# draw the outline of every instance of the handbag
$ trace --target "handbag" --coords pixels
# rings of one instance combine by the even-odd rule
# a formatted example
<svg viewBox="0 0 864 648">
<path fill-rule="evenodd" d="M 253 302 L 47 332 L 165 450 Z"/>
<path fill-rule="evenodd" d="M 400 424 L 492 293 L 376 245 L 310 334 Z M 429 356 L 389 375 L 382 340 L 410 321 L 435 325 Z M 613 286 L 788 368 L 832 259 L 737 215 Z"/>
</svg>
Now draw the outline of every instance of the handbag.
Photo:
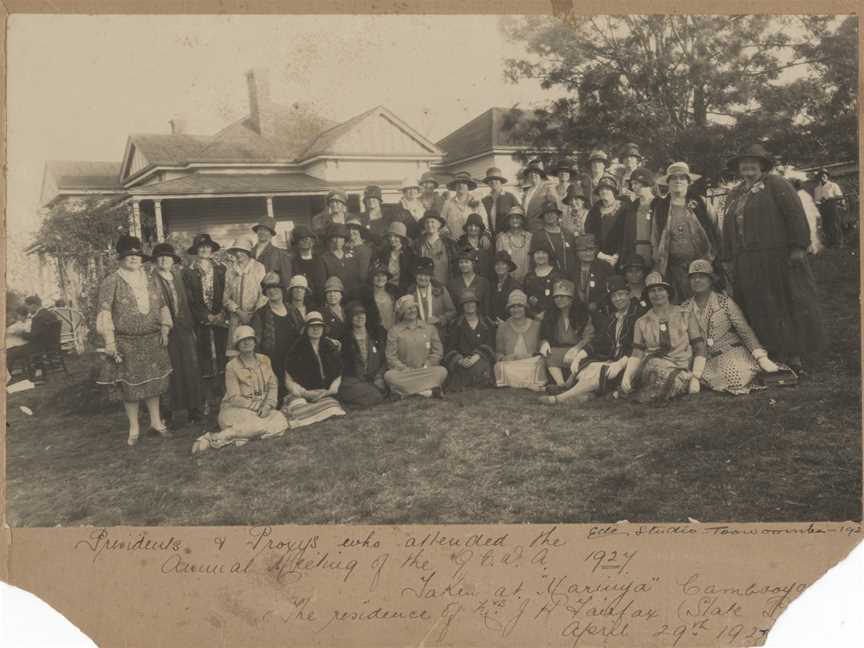
<svg viewBox="0 0 864 648">
<path fill-rule="evenodd" d="M 778 372 L 760 372 L 759 376 L 762 383 L 765 387 L 788 387 L 797 386 L 798 382 L 798 376 L 791 368 L 784 364 L 777 362 Z"/>
</svg>

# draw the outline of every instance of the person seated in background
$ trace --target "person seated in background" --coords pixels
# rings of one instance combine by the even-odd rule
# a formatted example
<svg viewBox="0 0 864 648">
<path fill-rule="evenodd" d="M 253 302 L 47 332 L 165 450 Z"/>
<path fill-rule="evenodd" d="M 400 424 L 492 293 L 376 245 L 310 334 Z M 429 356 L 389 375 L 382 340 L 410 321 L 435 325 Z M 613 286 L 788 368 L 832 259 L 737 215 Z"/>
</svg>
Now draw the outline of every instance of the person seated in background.
<svg viewBox="0 0 864 648">
<path fill-rule="evenodd" d="M 235 330 L 232 344 L 239 353 L 229 361 L 225 370 L 225 394 L 222 400 L 218 416 L 219 432 L 203 434 L 194 442 L 192 449 L 193 454 L 213 448 L 219 448 L 229 445 L 240 446 L 255 438 L 268 438 L 280 435 L 288 428 L 288 421 L 277 407 L 277 379 L 271 367 L 270 360 L 266 355 L 255 353 L 256 339 L 252 326 L 242 325 Z"/>
<path fill-rule="evenodd" d="M 497 326 L 508 318 L 507 305 L 510 293 L 521 286 L 512 274 L 517 267 L 506 250 L 499 250 L 496 254 L 493 262 L 494 276 L 490 284 L 490 316 Z"/>
<path fill-rule="evenodd" d="M 542 319 L 540 336 L 541 342 L 539 351 L 545 360 L 547 370 L 557 386 L 565 385 L 565 369 L 571 376 L 578 373 L 581 362 L 587 358 L 590 352 L 590 345 L 594 335 L 594 330 L 589 312 L 585 304 L 575 298 L 575 287 L 570 280 L 561 280 L 554 283 L 552 297 L 553 305 L 547 309 Z"/>
<path fill-rule="evenodd" d="M 414 270 L 415 284 L 408 293 L 415 298 L 419 314 L 419 319 L 436 327 L 443 345 L 448 325 L 456 317 L 456 309 L 451 294 L 446 286 L 441 284 L 431 276 L 434 270 L 432 260 L 426 257 L 416 258 Z"/>
<path fill-rule="evenodd" d="M 632 352 L 633 344 L 633 333 L 636 322 L 645 311 L 630 296 L 630 289 L 625 278 L 614 274 L 607 279 L 608 300 L 604 331 L 596 331 L 592 345 L 594 353 L 589 364 L 571 376 L 560 392 L 539 397 L 543 404 L 554 404 L 570 400 L 584 401 L 594 394 L 602 395 L 614 389 L 618 384 Z"/>
<path fill-rule="evenodd" d="M 633 352 L 628 361 L 621 382 L 619 393 L 624 396 L 633 395 L 639 403 L 666 401 L 687 393 L 694 394 L 700 392 L 700 383 L 706 364 L 706 342 L 693 315 L 686 310 L 672 303 L 673 288 L 659 273 L 653 272 L 646 279 L 646 292 L 652 308 L 638 319 L 634 328 Z"/>
<path fill-rule="evenodd" d="M 27 340 L 27 344 L 24 348 L 28 349 L 27 353 L 36 353 L 52 351 L 59 349 L 59 337 L 60 321 L 50 310 L 43 307 L 41 299 L 37 294 L 25 298 L 25 305 L 29 313 L 29 330 L 22 330 L 17 334 Z"/>
<path fill-rule="evenodd" d="M 447 369 L 440 365 L 443 355 L 443 347 L 436 327 L 420 319 L 417 301 L 413 295 L 404 295 L 396 303 L 397 322 L 388 333 L 387 339 L 386 356 L 389 369 L 385 373 L 384 378 L 394 397 L 399 398 L 415 394 L 427 397 L 443 398 L 442 386 L 447 377 Z"/>
<path fill-rule="evenodd" d="M 342 339 L 343 374 L 338 396 L 339 401 L 345 405 L 359 408 L 370 407 L 383 402 L 388 391 L 384 378 L 386 367 L 386 331 L 380 326 L 370 326 L 365 305 L 357 300 L 348 304 L 345 309 L 350 326 Z"/>
<path fill-rule="evenodd" d="M 549 243 L 543 240 L 532 243 L 532 250 L 533 269 L 525 276 L 523 287 L 528 300 L 530 315 L 540 317 L 552 303 L 552 289 L 555 282 L 564 278 L 556 269 L 554 265 L 554 253 Z"/>
<path fill-rule="evenodd" d="M 342 281 L 336 276 L 332 276 L 325 281 L 324 294 L 324 304 L 321 311 L 327 332 L 327 336 L 333 339 L 341 340 L 350 324 L 347 319 L 343 308 L 343 304 L 345 300 L 345 293 Z"/>
<path fill-rule="evenodd" d="M 525 388 L 534 391 L 542 391 L 547 381 L 545 362 L 539 352 L 540 342 L 540 322 L 528 316 L 528 296 L 521 290 L 517 289 L 511 292 L 508 302 L 509 318 L 496 329 L 496 363 L 494 367 L 496 386 L 501 387 Z"/>
<path fill-rule="evenodd" d="M 479 298 L 470 290 L 462 293 L 460 300 L 461 313 L 450 326 L 447 335 L 447 352 L 443 360 L 448 372 L 447 391 L 459 391 L 472 387 L 487 387 L 495 385 L 493 368 L 496 360 L 495 351 L 495 325 L 488 317 L 481 315 L 478 311 Z"/>
<path fill-rule="evenodd" d="M 715 391 L 723 391 L 739 395 L 761 387 L 753 382 L 760 372 L 773 373 L 780 369 L 770 358 L 750 326 L 741 310 L 729 296 L 714 290 L 715 277 L 713 267 L 710 261 L 700 259 L 692 262 L 689 268 L 689 277 L 692 296 L 680 306 L 693 317 L 706 344 L 708 357 L 701 379 L 702 384 Z"/>
<path fill-rule="evenodd" d="M 341 346 L 328 337 L 324 337 L 326 323 L 319 312 L 312 311 L 307 314 L 302 334 L 291 349 L 285 359 L 285 378 L 287 394 L 281 410 L 288 421 L 290 429 L 296 429 L 314 424 L 335 416 L 346 415 L 337 398 L 340 389 L 343 369 Z"/>
</svg>

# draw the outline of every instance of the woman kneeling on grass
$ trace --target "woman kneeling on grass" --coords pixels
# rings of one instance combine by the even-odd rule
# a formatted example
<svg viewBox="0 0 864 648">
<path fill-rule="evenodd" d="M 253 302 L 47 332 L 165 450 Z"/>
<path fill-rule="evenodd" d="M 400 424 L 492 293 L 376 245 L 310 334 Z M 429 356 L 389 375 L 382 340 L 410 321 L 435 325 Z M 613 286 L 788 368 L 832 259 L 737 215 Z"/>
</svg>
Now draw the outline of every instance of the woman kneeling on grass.
<svg viewBox="0 0 864 648">
<path fill-rule="evenodd" d="M 447 377 L 447 370 L 440 365 L 443 354 L 443 347 L 436 327 L 419 319 L 417 302 L 413 295 L 404 295 L 396 302 L 396 312 L 397 322 L 387 335 L 386 359 L 390 368 L 384 375 L 385 380 L 395 398 L 416 394 L 426 397 L 442 398 L 442 386 Z"/>
<path fill-rule="evenodd" d="M 508 305 L 509 318 L 497 328 L 496 340 L 497 362 L 494 368 L 497 387 L 527 388 L 536 391 L 542 391 L 547 381 L 546 368 L 543 357 L 539 354 L 540 340 L 540 321 L 527 317 L 528 297 L 522 290 L 516 289 L 509 294 Z"/>
<path fill-rule="evenodd" d="M 321 314 L 315 310 L 307 314 L 302 336 L 289 351 L 285 362 L 286 370 L 285 379 L 288 394 L 282 409 L 291 429 L 295 429 L 323 421 L 333 416 L 343 416 L 345 413 L 336 397 L 341 385 L 343 364 L 340 345 L 330 338 L 324 337 L 325 323 Z"/>
<path fill-rule="evenodd" d="M 633 351 L 633 336 L 635 323 L 645 312 L 637 301 L 632 300 L 630 287 L 624 277 L 613 275 L 607 279 L 607 288 L 610 305 L 610 316 L 604 320 L 606 330 L 598 332 L 599 344 L 603 346 L 604 360 L 592 362 L 574 376 L 575 384 L 569 381 L 566 390 L 556 395 L 540 396 L 540 402 L 547 404 L 554 404 L 568 400 L 585 401 L 593 394 L 604 395 L 619 382 L 622 374 Z"/>
<path fill-rule="evenodd" d="M 761 370 L 770 373 L 777 372 L 779 368 L 768 356 L 737 304 L 725 294 L 715 292 L 713 288 L 714 275 L 712 263 L 706 260 L 694 260 L 689 267 L 689 279 L 692 297 L 680 306 L 692 315 L 706 341 L 708 357 L 701 383 L 716 391 L 724 391 L 734 394 L 744 394 L 763 387 L 753 382 Z"/>
<path fill-rule="evenodd" d="M 278 390 L 276 377 L 273 372 L 269 358 L 265 355 L 255 353 L 256 339 L 254 329 L 246 324 L 236 327 L 232 344 L 239 352 L 226 366 L 225 388 L 226 392 L 221 404 L 218 420 L 220 431 L 215 433 L 207 433 L 198 438 L 191 449 L 193 454 L 212 448 L 220 448 L 231 444 L 240 446 L 257 437 L 266 438 L 281 435 L 288 427 L 288 422 L 283 414 L 276 408 Z"/>
<path fill-rule="evenodd" d="M 706 343 L 693 316 L 684 309 L 671 303 L 673 288 L 659 273 L 653 272 L 646 279 L 646 292 L 652 308 L 637 321 L 634 330 L 633 354 L 628 361 L 621 383 L 620 393 L 627 395 L 633 393 L 638 380 L 638 386 L 635 390 L 635 399 L 639 402 L 665 401 L 687 393 L 694 394 L 700 392 L 700 381 L 706 365 Z"/>
</svg>

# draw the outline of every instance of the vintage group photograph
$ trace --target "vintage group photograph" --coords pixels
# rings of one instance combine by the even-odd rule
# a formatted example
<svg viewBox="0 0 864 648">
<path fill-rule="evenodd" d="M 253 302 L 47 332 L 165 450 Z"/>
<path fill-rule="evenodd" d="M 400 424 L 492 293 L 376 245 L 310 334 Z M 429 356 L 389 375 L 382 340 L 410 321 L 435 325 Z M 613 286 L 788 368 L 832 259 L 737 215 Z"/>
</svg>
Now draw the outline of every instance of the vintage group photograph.
<svg viewBox="0 0 864 648">
<path fill-rule="evenodd" d="M 177 525 L 861 521 L 862 501 L 857 17 L 829 15 L 563 15 L 549 16 L 13 16 L 9 22 L 6 304 L 7 522 L 14 527 Z"/>
</svg>

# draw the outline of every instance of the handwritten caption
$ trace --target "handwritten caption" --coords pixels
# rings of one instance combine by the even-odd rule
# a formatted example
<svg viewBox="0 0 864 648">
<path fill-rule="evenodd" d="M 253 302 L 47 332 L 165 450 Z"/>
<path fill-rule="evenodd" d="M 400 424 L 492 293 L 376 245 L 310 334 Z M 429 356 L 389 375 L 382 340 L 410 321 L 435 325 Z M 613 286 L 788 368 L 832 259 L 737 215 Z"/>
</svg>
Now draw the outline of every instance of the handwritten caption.
<svg viewBox="0 0 864 648">
<path fill-rule="evenodd" d="M 249 596 L 242 619 L 252 627 L 280 626 L 323 637 L 337 628 L 395 624 L 415 626 L 427 645 L 451 643 L 456 633 L 480 630 L 495 639 L 536 640 L 539 632 L 552 645 L 623 645 L 636 638 L 650 637 L 654 645 L 753 645 L 759 644 L 782 611 L 810 584 L 788 576 L 789 570 L 777 569 L 771 578 L 730 572 L 719 578 L 696 565 L 673 569 L 665 561 L 676 560 L 674 538 L 683 536 L 734 537 L 747 536 L 861 536 L 860 524 L 815 524 L 794 526 L 674 525 L 595 525 L 579 538 L 566 534 L 556 526 L 531 527 L 528 533 L 464 533 L 455 528 L 404 527 L 395 533 L 337 527 L 325 536 L 287 527 L 258 526 L 230 536 L 215 535 L 193 541 L 148 530 L 121 532 L 96 528 L 73 545 L 95 565 L 131 554 L 143 558 L 142 565 L 164 579 L 247 579 L 236 588 Z M 641 539 L 659 536 L 669 539 L 668 550 L 646 549 Z M 341 595 L 324 598 L 316 594 L 323 587 L 336 587 Z"/>
</svg>

